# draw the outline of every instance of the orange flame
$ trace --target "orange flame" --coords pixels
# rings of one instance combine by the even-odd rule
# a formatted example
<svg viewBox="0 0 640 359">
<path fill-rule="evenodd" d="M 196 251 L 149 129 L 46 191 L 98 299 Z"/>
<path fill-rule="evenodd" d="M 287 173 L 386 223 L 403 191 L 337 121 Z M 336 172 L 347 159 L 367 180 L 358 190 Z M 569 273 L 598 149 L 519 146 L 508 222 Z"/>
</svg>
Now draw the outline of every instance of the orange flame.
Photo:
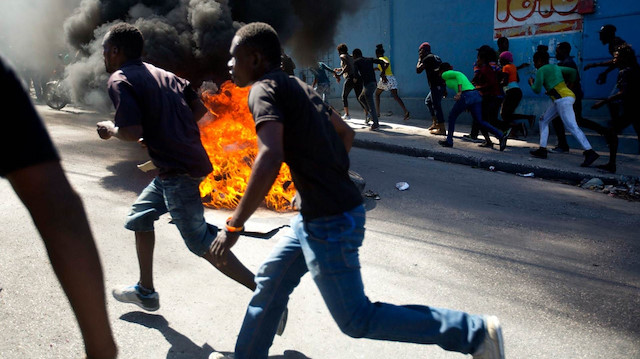
<svg viewBox="0 0 640 359">
<path fill-rule="evenodd" d="M 212 113 L 214 120 L 201 125 L 200 129 L 202 142 L 213 166 L 213 170 L 200 185 L 200 193 L 205 206 L 215 208 L 235 208 L 238 204 L 246 189 L 252 166 L 258 152 L 255 125 L 247 104 L 249 88 L 240 88 L 228 81 L 221 85 L 219 93 L 215 94 L 204 93 L 202 97 L 206 107 Z M 279 175 L 265 199 L 265 203 L 268 208 L 278 211 L 284 211 L 293 209 L 291 203 L 295 191 L 288 166 L 283 163 Z"/>
</svg>

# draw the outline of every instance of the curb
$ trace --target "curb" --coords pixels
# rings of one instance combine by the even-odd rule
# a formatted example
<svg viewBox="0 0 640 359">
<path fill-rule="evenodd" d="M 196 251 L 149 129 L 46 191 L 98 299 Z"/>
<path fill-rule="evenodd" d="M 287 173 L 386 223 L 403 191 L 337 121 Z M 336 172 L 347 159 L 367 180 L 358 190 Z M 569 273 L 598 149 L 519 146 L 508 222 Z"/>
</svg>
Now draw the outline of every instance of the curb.
<svg viewBox="0 0 640 359">
<path fill-rule="evenodd" d="M 620 179 L 619 175 L 601 173 L 596 176 L 592 174 L 569 170 L 545 167 L 512 162 L 491 158 L 487 158 L 446 152 L 429 149 L 397 145 L 372 140 L 360 139 L 356 137 L 353 144 L 355 147 L 415 157 L 431 157 L 435 160 L 481 168 L 489 170 L 489 166 L 494 166 L 503 172 L 515 174 L 533 172 L 537 178 L 565 181 L 579 183 L 586 178 L 591 178 L 595 177 L 599 178 L 606 184 L 616 184 Z"/>
</svg>

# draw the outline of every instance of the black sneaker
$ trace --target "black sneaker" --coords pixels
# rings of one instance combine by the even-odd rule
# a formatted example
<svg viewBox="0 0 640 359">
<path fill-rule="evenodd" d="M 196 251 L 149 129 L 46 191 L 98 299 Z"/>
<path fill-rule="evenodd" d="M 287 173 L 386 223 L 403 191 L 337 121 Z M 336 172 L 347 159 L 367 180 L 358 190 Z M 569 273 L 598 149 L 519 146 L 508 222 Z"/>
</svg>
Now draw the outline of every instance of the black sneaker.
<svg viewBox="0 0 640 359">
<path fill-rule="evenodd" d="M 563 147 L 557 146 L 550 150 L 549 151 L 549 152 L 558 154 L 567 153 L 571 150 L 567 147 Z"/>
<path fill-rule="evenodd" d="M 478 147 L 489 148 L 493 148 L 493 143 L 488 141 L 483 141 L 482 143 L 478 145 Z"/>
<path fill-rule="evenodd" d="M 380 126 L 379 124 L 372 124 L 370 128 L 369 129 L 369 130 L 374 131 L 375 131 L 379 130 Z"/>
<path fill-rule="evenodd" d="M 616 165 L 614 164 L 606 163 L 608 164 L 601 165 L 597 165 L 596 167 L 604 171 L 611 173 L 616 173 Z"/>
<path fill-rule="evenodd" d="M 469 135 L 463 135 L 462 138 L 463 140 L 471 142 L 475 142 L 478 143 L 483 141 L 477 138 L 478 137 L 473 137 Z"/>
<path fill-rule="evenodd" d="M 500 145 L 499 149 L 500 151 L 504 151 L 507 145 L 507 140 L 509 136 L 511 133 L 511 128 L 509 128 L 503 135 L 501 139 L 500 140 Z"/>
<path fill-rule="evenodd" d="M 439 144 L 443 147 L 453 147 L 453 144 L 449 142 L 446 140 L 441 140 L 437 142 L 439 143 L 437 144 Z"/>
<path fill-rule="evenodd" d="M 547 149 L 542 147 L 541 147 L 536 150 L 534 150 L 530 151 L 530 154 L 534 157 L 544 159 L 548 158 L 547 157 Z"/>
<path fill-rule="evenodd" d="M 583 164 L 582 162 L 581 167 L 587 167 L 591 165 L 594 161 L 600 157 L 593 149 L 588 150 L 583 152 L 585 158 Z"/>
</svg>

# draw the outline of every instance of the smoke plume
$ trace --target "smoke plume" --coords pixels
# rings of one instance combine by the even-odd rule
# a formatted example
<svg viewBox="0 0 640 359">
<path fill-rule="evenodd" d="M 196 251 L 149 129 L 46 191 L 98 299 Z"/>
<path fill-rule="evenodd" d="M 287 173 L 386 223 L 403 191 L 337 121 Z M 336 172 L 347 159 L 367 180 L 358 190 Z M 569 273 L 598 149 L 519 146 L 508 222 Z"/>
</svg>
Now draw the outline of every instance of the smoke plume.
<svg viewBox="0 0 640 359">
<path fill-rule="evenodd" d="M 109 28 L 115 23 L 125 21 L 133 24 L 141 30 L 145 39 L 143 60 L 176 73 L 198 86 L 204 81 L 212 81 L 219 84 L 228 79 L 227 61 L 230 42 L 237 29 L 245 23 L 261 21 L 271 24 L 278 32 L 284 45 L 291 49 L 294 59 L 301 65 L 313 64 L 316 57 L 335 46 L 333 38 L 338 24 L 343 14 L 355 12 L 365 0 L 329 0 L 317 1 L 295 0 L 32 0 L 43 4 L 37 7 L 24 5 L 25 1 L 9 0 L 16 8 L 33 9 L 21 19 L 14 18 L 12 23 L 28 22 L 29 35 L 41 34 L 39 40 L 56 48 L 69 47 L 75 55 L 71 64 L 65 67 L 65 81 L 74 101 L 102 106 L 110 106 L 105 90 L 107 77 L 102 56 L 102 40 Z M 24 57 L 42 59 L 46 63 L 52 56 L 33 56 L 30 46 L 15 50 Z M 59 37 L 55 41 L 45 38 L 55 35 Z M 4 39 L 0 34 L 0 47 Z"/>
</svg>

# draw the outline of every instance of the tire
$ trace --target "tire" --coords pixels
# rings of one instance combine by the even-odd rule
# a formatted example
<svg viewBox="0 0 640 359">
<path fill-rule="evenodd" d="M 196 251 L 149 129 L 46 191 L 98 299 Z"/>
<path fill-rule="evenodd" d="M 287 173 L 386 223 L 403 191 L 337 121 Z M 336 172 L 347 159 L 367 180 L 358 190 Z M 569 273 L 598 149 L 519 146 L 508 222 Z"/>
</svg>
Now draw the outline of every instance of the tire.
<svg viewBox="0 0 640 359">
<path fill-rule="evenodd" d="M 55 81 L 47 83 L 45 90 L 45 99 L 48 106 L 56 110 L 60 110 L 65 107 L 68 103 L 68 101 L 61 86 L 59 82 Z"/>
</svg>

